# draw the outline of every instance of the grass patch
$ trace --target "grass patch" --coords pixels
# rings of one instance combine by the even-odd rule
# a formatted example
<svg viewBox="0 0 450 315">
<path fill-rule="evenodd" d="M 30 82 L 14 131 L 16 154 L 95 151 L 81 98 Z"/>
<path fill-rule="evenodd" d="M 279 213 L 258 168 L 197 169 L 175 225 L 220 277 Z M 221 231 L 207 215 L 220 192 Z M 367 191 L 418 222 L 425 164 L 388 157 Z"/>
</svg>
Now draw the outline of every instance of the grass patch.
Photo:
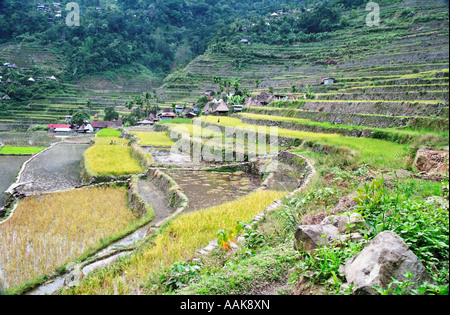
<svg viewBox="0 0 450 315">
<path fill-rule="evenodd" d="M 177 119 L 168 120 L 164 120 L 157 123 L 158 125 L 173 124 L 192 124 L 192 119 L 180 118 L 175 118 Z"/>
</svg>

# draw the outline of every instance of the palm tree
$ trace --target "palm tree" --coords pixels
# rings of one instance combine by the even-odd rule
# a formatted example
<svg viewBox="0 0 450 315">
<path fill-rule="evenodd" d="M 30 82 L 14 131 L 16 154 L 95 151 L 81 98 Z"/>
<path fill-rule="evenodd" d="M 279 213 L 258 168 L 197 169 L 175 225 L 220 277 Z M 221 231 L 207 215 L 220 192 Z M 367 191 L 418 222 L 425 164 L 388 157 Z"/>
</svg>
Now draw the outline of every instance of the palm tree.
<svg viewBox="0 0 450 315">
<path fill-rule="evenodd" d="M 304 90 L 305 94 L 308 100 L 309 99 L 312 99 L 316 96 L 312 93 L 312 89 L 311 86 L 307 85 Z"/>
<path fill-rule="evenodd" d="M 145 96 L 144 101 L 143 100 L 146 116 L 147 117 L 148 117 L 150 113 L 151 107 L 152 97 L 150 93 L 151 92 L 146 92 Z"/>
</svg>

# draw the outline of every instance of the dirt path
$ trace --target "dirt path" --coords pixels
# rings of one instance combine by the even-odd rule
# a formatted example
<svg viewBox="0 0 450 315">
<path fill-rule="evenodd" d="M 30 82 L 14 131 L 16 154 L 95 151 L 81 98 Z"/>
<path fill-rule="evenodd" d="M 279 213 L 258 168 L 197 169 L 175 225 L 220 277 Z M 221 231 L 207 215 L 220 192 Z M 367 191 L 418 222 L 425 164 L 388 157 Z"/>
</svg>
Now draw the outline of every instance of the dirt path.
<svg viewBox="0 0 450 315">
<path fill-rule="evenodd" d="M 34 159 L 28 163 L 20 178 L 20 182 L 33 183 L 26 186 L 23 192 L 27 195 L 52 192 L 71 189 L 81 184 L 81 164 L 82 155 L 89 146 L 86 144 L 69 144 L 61 143 L 54 146 L 48 150 L 40 154 Z"/>
</svg>

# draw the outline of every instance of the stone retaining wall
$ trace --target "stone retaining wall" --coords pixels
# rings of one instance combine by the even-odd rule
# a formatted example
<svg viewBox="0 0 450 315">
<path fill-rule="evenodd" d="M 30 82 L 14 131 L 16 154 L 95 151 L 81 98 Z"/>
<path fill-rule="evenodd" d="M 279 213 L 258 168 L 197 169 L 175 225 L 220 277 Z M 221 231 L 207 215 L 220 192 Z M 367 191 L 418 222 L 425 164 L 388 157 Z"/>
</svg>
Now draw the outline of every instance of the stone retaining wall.
<svg viewBox="0 0 450 315">
<path fill-rule="evenodd" d="M 177 184 L 173 178 L 158 169 L 149 169 L 146 174 L 147 178 L 159 188 L 166 193 L 171 207 L 177 210 L 178 213 L 180 209 L 186 210 L 189 204 L 189 200 L 184 193 L 181 187 Z"/>
<path fill-rule="evenodd" d="M 150 219 L 153 220 L 154 216 L 154 211 L 152 207 L 145 200 L 139 193 L 139 189 L 138 184 L 139 176 L 133 176 L 128 184 L 128 197 L 129 203 L 133 211 L 134 215 L 140 218 L 145 217 L 148 213 L 152 213 L 153 218 Z"/>
<path fill-rule="evenodd" d="M 381 129 L 369 129 L 351 128 L 345 128 L 337 126 L 336 127 L 330 126 L 322 126 L 303 124 L 292 122 L 269 120 L 264 120 L 245 118 L 240 117 L 243 123 L 264 126 L 274 126 L 285 129 L 318 133 L 340 134 L 344 136 L 361 138 L 360 137 L 391 140 L 403 144 L 416 140 L 421 136 L 408 134 L 388 132 Z"/>
<path fill-rule="evenodd" d="M 375 128 L 388 128 L 403 127 L 407 125 L 417 128 L 422 128 L 427 127 L 427 129 L 439 131 L 448 131 L 449 122 L 449 118 L 412 117 L 389 116 L 358 114 L 334 113 L 300 110 L 281 108 L 281 109 L 261 107 L 259 108 L 244 108 L 244 112 L 257 114 L 306 119 L 317 122 L 327 122 L 338 125 L 359 126 L 363 126 Z M 447 113 L 444 107 L 443 109 L 443 113 Z"/>
</svg>

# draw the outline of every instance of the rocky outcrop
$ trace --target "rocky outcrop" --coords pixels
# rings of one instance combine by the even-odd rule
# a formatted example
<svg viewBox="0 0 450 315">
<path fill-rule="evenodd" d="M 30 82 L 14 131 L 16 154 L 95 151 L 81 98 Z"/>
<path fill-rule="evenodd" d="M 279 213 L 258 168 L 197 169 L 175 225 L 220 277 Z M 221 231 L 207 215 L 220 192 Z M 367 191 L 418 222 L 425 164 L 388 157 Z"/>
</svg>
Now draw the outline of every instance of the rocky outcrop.
<svg viewBox="0 0 450 315">
<path fill-rule="evenodd" d="M 407 271 L 413 275 L 411 281 L 415 284 L 409 289 L 415 289 L 425 282 L 432 283 L 433 281 L 431 277 L 421 262 L 408 247 L 406 243 L 396 234 L 390 231 L 385 231 L 376 236 L 364 249 L 359 255 L 349 260 L 343 269 L 345 275 L 349 285 L 354 285 L 354 293 L 362 295 L 375 295 L 379 293 L 373 287 L 379 287 L 385 290 L 392 283 L 394 278 L 400 281 L 405 281 Z"/>
<path fill-rule="evenodd" d="M 358 233 L 359 230 L 365 227 L 365 223 L 361 215 L 357 213 L 351 213 L 349 212 L 341 215 L 329 216 L 324 218 L 320 224 L 314 225 L 303 225 L 298 227 L 295 234 L 294 247 L 297 250 L 311 253 L 320 246 L 329 244 L 336 241 L 342 241 L 344 242 L 349 240 L 358 241 L 363 239 L 362 235 Z"/>
<path fill-rule="evenodd" d="M 428 148 L 424 150 L 419 150 L 416 155 L 416 158 L 414 164 L 419 172 L 434 173 L 447 174 L 449 171 L 449 151 L 443 151 L 435 150 Z"/>
</svg>

